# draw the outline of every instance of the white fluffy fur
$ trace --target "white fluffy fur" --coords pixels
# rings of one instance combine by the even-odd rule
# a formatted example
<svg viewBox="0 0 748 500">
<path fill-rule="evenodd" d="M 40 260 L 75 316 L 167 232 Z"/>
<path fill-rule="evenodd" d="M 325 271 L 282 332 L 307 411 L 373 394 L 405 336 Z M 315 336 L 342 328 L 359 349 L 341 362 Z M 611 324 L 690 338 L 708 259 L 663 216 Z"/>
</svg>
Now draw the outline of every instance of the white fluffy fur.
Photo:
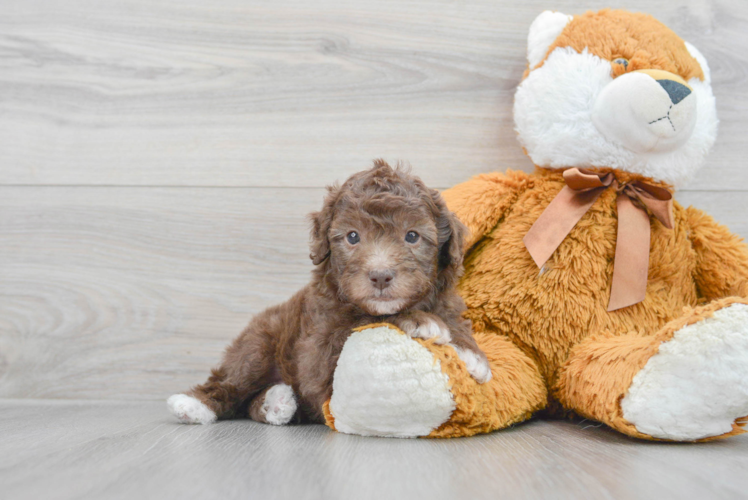
<svg viewBox="0 0 748 500">
<path fill-rule="evenodd" d="M 540 68 L 533 70 L 519 86 L 515 95 L 514 116 L 519 139 L 535 165 L 552 168 L 583 167 L 609 167 L 637 173 L 680 186 L 687 182 L 701 166 L 716 137 L 717 127 L 716 107 L 709 80 L 701 81 L 695 78 L 688 82 L 696 99 L 696 122 L 692 133 L 682 146 L 671 151 L 637 153 L 616 142 L 606 139 L 593 122 L 592 116 L 597 98 L 606 86 L 612 82 L 611 63 L 587 52 L 578 53 L 570 48 L 564 47 L 555 49 Z M 708 75 L 708 67 L 701 67 Z"/>
<path fill-rule="evenodd" d="M 425 436 L 450 418 L 455 406 L 450 390 L 448 376 L 442 373 L 439 363 L 427 349 L 391 328 L 382 326 L 353 333 L 345 343 L 336 368 L 333 381 L 333 393 L 329 407 L 335 421 L 337 431 L 353 434 L 394 437 L 410 437 Z"/>
<path fill-rule="evenodd" d="M 167 404 L 170 411 L 181 423 L 190 424 L 209 424 L 215 422 L 216 418 L 216 414 L 200 401 L 194 397 L 183 394 L 175 394 L 167 399 Z"/>
<path fill-rule="evenodd" d="M 530 69 L 536 67 L 544 58 L 551 44 L 555 41 L 572 18 L 572 16 L 558 12 L 544 11 L 534 20 L 529 29 L 527 53 L 527 57 Z"/>
<path fill-rule="evenodd" d="M 661 345 L 658 352 L 635 377 L 621 404 L 623 416 L 641 432 L 659 438 L 690 441 L 723 434 L 730 431 L 735 419 L 748 415 L 748 305 L 736 304 L 717 311 L 712 317 L 678 330 L 671 340 Z"/>
<path fill-rule="evenodd" d="M 468 372 L 477 382 L 482 384 L 491 380 L 492 374 L 490 366 L 487 360 L 481 358 L 472 351 L 468 349 L 463 349 L 456 346 L 453 346 L 459 357 L 465 364 Z"/>
<path fill-rule="evenodd" d="M 407 302 L 402 299 L 393 299 L 391 300 L 367 300 L 366 305 L 367 309 L 371 312 L 378 315 L 391 315 L 400 312 Z"/>
<path fill-rule="evenodd" d="M 290 422 L 297 410 L 297 402 L 291 386 L 286 384 L 276 384 L 267 391 L 262 407 L 262 412 L 264 413 L 267 423 L 274 425 L 285 425 Z"/>
<path fill-rule="evenodd" d="M 695 46 L 686 41 L 685 45 L 690 55 L 696 59 L 700 66 L 704 74 L 705 80 L 704 80 L 707 84 L 711 85 L 711 72 L 705 57 L 703 55 Z"/>
</svg>

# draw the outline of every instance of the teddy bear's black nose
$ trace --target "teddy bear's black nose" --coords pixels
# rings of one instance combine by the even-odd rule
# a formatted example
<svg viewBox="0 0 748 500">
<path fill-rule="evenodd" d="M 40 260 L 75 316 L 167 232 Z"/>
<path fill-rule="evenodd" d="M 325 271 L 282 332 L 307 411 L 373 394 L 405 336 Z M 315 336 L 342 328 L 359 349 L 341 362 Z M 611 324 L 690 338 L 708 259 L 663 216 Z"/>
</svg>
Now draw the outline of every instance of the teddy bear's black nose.
<svg viewBox="0 0 748 500">
<path fill-rule="evenodd" d="M 691 90 L 687 86 L 675 81 L 666 79 L 656 80 L 664 89 L 668 94 L 673 104 L 677 104 L 690 94 Z"/>
</svg>

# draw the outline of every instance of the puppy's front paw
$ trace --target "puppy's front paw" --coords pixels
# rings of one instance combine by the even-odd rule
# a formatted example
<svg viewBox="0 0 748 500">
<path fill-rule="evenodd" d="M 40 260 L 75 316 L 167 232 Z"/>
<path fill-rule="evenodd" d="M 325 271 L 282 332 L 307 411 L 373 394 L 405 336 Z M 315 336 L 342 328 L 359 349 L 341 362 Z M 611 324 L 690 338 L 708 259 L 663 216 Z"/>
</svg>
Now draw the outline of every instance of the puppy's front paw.
<svg viewBox="0 0 748 500">
<path fill-rule="evenodd" d="M 178 419 L 180 423 L 193 424 L 208 424 L 213 423 L 216 419 L 216 414 L 202 402 L 196 398 L 183 394 L 175 394 L 168 398 L 167 404 L 172 414 Z"/>
<path fill-rule="evenodd" d="M 403 322 L 400 326 L 406 334 L 413 338 L 420 338 L 425 340 L 434 339 L 435 344 L 447 344 L 451 339 L 451 335 L 449 329 L 440 321 L 426 317 L 415 319 L 409 319 Z"/>
<path fill-rule="evenodd" d="M 469 349 L 464 349 L 453 345 L 453 347 L 457 353 L 459 358 L 465 363 L 467 370 L 476 381 L 481 384 L 488 382 L 492 377 L 490 366 L 485 356 L 479 354 Z"/>
</svg>

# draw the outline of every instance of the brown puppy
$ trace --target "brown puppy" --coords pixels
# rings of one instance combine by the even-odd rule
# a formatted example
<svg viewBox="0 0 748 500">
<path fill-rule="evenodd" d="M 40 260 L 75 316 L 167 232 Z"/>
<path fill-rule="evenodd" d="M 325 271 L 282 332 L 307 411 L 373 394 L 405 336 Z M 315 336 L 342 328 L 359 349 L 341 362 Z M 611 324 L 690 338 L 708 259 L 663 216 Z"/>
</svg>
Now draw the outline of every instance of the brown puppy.
<svg viewBox="0 0 748 500">
<path fill-rule="evenodd" d="M 435 338 L 437 343 L 451 343 L 478 382 L 490 380 L 491 374 L 486 358 L 473 340 L 470 322 L 461 317 L 465 305 L 454 289 L 462 270 L 463 244 L 466 229 L 447 208 L 439 193 L 429 189 L 417 178 L 378 159 L 372 169 L 355 174 L 340 187 L 330 186 L 322 211 L 311 214 L 311 257 L 315 265 L 311 283 L 286 302 L 258 314 L 227 350 L 222 365 L 214 370 L 206 383 L 195 387 L 186 394 L 169 397 L 168 404 L 173 414 L 183 423 L 209 423 L 217 419 L 248 415 L 255 420 L 280 425 L 288 423 L 293 419 L 323 422 L 322 405 L 331 397 L 333 373 L 343 345 L 354 328 L 375 322 L 388 322 L 396 325 L 412 337 Z"/>
</svg>

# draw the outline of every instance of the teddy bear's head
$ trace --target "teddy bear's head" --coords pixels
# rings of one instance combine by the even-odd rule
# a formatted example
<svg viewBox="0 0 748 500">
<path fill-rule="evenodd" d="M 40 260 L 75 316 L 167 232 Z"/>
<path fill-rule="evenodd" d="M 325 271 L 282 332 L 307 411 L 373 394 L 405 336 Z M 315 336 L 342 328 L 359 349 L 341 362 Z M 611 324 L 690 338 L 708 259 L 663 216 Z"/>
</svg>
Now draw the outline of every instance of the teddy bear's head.
<svg viewBox="0 0 748 500">
<path fill-rule="evenodd" d="M 718 121 L 707 61 L 697 49 L 649 15 L 615 10 L 604 10 L 576 16 L 547 11 L 539 15 L 531 25 L 528 40 L 528 68 L 515 96 L 514 115 L 520 142 L 536 166 L 551 168 L 586 167 L 607 167 L 640 174 L 678 186 L 690 179 L 703 162 L 716 137 Z"/>
</svg>

